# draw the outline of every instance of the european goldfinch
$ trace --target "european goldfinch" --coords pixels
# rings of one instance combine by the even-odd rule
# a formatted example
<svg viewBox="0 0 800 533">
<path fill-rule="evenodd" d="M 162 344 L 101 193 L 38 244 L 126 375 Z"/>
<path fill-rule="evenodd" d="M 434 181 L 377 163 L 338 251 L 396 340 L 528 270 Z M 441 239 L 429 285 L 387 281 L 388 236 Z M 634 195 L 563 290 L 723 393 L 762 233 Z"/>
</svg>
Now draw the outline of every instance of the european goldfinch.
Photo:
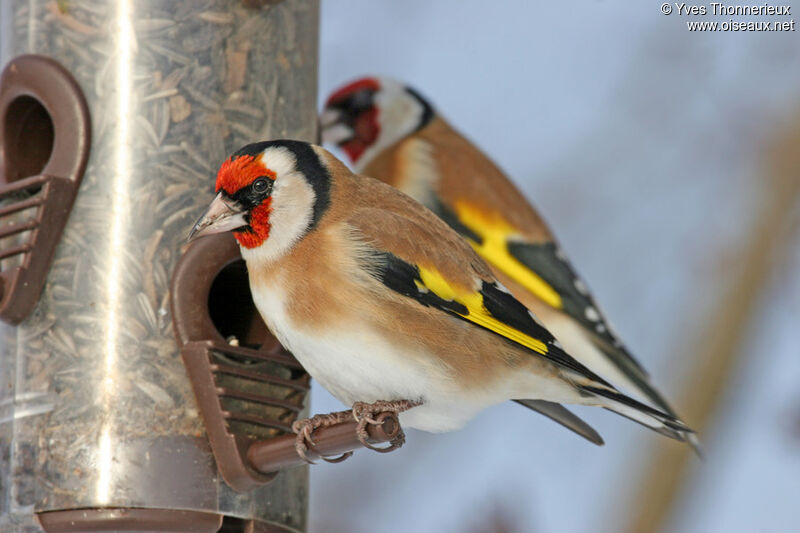
<svg viewBox="0 0 800 533">
<path fill-rule="evenodd" d="M 506 176 L 488 157 L 450 126 L 417 91 L 396 81 L 383 78 L 364 78 L 344 86 L 331 95 L 321 116 L 323 142 L 336 144 L 344 150 L 358 171 L 394 186 L 429 208 L 466 239 L 491 266 L 495 275 L 524 304 L 535 313 L 575 359 L 612 383 L 649 401 L 656 407 L 674 416 L 675 412 L 652 384 L 647 373 L 624 346 L 599 309 L 585 284 L 575 272 L 545 222 Z"/>
<path fill-rule="evenodd" d="M 623 395 L 591 369 L 568 355 L 534 316 L 499 283 L 488 266 L 460 236 L 432 212 L 398 190 L 376 180 L 355 174 L 323 148 L 298 141 L 279 140 L 246 145 L 223 163 L 216 178 L 216 197 L 194 226 L 192 236 L 232 231 L 247 264 L 254 303 L 271 331 L 319 383 L 347 406 L 379 403 L 374 411 L 360 409 L 361 417 L 386 409 L 397 411 L 404 426 L 433 432 L 454 431 L 487 406 L 513 399 L 528 400 L 601 406 L 630 418 L 674 439 L 685 440 L 691 431 L 676 418 Z"/>
</svg>

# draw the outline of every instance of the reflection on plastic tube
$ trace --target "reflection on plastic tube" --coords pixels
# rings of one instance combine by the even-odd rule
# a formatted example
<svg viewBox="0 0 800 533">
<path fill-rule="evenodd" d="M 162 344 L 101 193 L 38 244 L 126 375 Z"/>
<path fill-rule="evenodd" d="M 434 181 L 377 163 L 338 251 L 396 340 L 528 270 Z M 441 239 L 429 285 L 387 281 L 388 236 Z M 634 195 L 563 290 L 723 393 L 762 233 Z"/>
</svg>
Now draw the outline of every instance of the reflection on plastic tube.
<svg viewBox="0 0 800 533">
<path fill-rule="evenodd" d="M 96 499 L 101 504 L 108 504 L 110 501 L 110 490 L 111 476 L 112 454 L 110 430 L 110 421 L 107 421 L 102 430 L 99 441 L 98 450 L 99 459 L 98 464 L 98 475 Z"/>
<path fill-rule="evenodd" d="M 132 52 L 134 37 L 132 29 L 130 0 L 119 0 L 118 5 L 116 51 L 118 57 L 116 79 L 117 101 L 115 166 L 112 202 L 111 230 L 109 234 L 109 262 L 107 288 L 108 300 L 108 310 L 106 326 L 106 344 L 102 398 L 106 418 L 102 426 L 99 445 L 98 476 L 96 494 L 97 502 L 104 505 L 110 501 L 110 491 L 112 460 L 111 436 L 113 411 L 110 405 L 114 398 L 118 336 L 118 317 L 120 304 L 121 260 L 124 253 L 126 230 L 129 214 L 126 208 L 129 204 L 127 197 L 130 172 L 130 129 Z"/>
</svg>

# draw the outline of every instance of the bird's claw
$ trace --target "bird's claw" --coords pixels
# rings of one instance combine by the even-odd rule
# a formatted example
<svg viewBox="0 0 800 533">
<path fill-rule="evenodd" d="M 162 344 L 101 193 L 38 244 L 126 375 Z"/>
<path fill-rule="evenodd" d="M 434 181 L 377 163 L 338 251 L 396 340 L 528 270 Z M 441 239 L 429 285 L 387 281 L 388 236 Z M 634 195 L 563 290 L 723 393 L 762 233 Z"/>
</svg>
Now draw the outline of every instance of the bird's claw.
<svg viewBox="0 0 800 533">
<path fill-rule="evenodd" d="M 313 435 L 314 430 L 319 428 L 338 424 L 346 421 L 352 416 L 350 411 L 342 411 L 323 415 L 316 415 L 312 417 L 295 421 L 292 425 L 292 431 L 296 434 L 295 445 L 295 449 L 300 457 L 309 464 L 315 464 L 315 462 L 308 457 L 307 452 L 314 446 Z M 352 452 L 345 452 L 339 456 L 330 458 L 322 455 L 319 456 L 325 461 L 331 463 L 337 463 L 343 461 L 352 455 Z"/>
<path fill-rule="evenodd" d="M 379 401 L 372 403 L 357 402 L 353 404 L 352 414 L 353 418 L 358 424 L 356 429 L 356 433 L 359 441 L 364 447 L 380 453 L 387 453 L 395 450 L 401 447 L 405 442 L 405 435 L 401 427 L 395 437 L 390 441 L 388 446 L 384 447 L 377 447 L 368 442 L 369 436 L 367 429 L 367 424 L 378 425 L 382 424 L 384 420 L 376 419 L 375 416 L 385 412 L 391 412 L 396 415 L 411 408 L 422 404 L 419 402 L 404 400 L 396 401 Z"/>
<path fill-rule="evenodd" d="M 390 412 L 396 415 L 418 405 L 422 402 L 399 400 L 397 401 L 380 401 L 373 403 L 356 402 L 351 410 L 313 416 L 313 417 L 295 421 L 292 425 L 292 431 L 296 434 L 295 443 L 295 449 L 298 455 L 309 464 L 316 464 L 306 453 L 314 447 L 313 433 L 318 428 L 336 425 L 353 419 L 357 422 L 356 434 L 359 441 L 364 447 L 384 454 L 399 448 L 405 443 L 405 436 L 401 427 L 387 447 L 377 447 L 369 442 L 368 424 L 375 425 L 383 425 L 383 418 L 379 416 L 381 413 Z M 351 450 L 336 457 L 319 456 L 325 461 L 331 463 L 342 462 L 353 454 Z"/>
</svg>

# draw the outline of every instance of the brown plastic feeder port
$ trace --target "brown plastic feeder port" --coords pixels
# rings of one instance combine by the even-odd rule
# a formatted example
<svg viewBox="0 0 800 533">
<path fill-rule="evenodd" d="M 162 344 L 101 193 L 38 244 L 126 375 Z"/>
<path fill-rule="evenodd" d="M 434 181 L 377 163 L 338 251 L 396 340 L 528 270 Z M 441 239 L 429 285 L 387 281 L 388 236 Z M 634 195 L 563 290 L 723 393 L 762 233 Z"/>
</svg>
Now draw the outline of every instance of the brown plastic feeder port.
<svg viewBox="0 0 800 533">
<path fill-rule="evenodd" d="M 246 491 L 270 481 L 278 470 L 305 463 L 295 450 L 295 436 L 290 427 L 302 411 L 309 386 L 309 377 L 302 367 L 269 332 L 261 320 L 250 295 L 246 266 L 230 233 L 201 238 L 189 246 L 175 269 L 172 284 L 171 297 L 174 328 L 219 471 L 227 483 L 237 491 Z M 351 421 L 314 431 L 314 444 L 307 454 L 310 459 L 338 455 L 361 447 L 356 435 L 356 421 Z M 382 424 L 368 426 L 369 442 L 373 444 L 388 442 L 397 437 L 401 430 L 396 416 L 384 412 L 380 417 Z"/>
<path fill-rule="evenodd" d="M 38 55 L 23 55 L 11 61 L 0 76 L 0 320 L 17 325 L 32 312 L 42 291 L 55 250 L 67 221 L 87 163 L 90 146 L 90 119 L 83 93 L 69 73 L 54 60 Z"/>
<path fill-rule="evenodd" d="M 203 238 L 190 245 L 174 271 L 171 292 L 171 304 L 175 331 L 215 458 L 222 477 L 235 490 L 246 491 L 270 481 L 275 474 L 264 474 L 251 467 L 246 459 L 247 448 L 254 442 L 279 436 L 291 432 L 291 425 L 303 408 L 310 378 L 293 357 L 271 336 L 258 315 L 250 295 L 245 264 L 233 237 L 227 234 Z"/>
</svg>

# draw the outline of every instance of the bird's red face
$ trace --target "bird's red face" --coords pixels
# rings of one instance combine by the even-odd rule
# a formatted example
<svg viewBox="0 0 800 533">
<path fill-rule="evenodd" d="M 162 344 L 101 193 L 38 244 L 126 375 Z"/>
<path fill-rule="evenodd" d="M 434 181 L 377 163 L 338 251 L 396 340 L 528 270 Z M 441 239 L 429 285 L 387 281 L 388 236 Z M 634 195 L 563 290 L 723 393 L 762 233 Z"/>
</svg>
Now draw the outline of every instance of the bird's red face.
<svg viewBox="0 0 800 533">
<path fill-rule="evenodd" d="M 378 80 L 374 78 L 364 78 L 353 82 L 339 89 L 328 98 L 322 117 L 323 141 L 334 143 L 345 151 L 352 162 L 357 162 L 368 148 L 376 142 L 380 133 L 380 110 L 375 101 L 375 95 L 382 89 Z"/>
<path fill-rule="evenodd" d="M 217 174 L 216 185 L 217 196 L 193 228 L 190 239 L 202 235 L 231 231 L 240 244 L 247 248 L 257 248 L 268 239 L 270 231 L 271 196 L 276 174 L 263 163 L 261 153 L 236 153 L 222 164 Z"/>
</svg>

